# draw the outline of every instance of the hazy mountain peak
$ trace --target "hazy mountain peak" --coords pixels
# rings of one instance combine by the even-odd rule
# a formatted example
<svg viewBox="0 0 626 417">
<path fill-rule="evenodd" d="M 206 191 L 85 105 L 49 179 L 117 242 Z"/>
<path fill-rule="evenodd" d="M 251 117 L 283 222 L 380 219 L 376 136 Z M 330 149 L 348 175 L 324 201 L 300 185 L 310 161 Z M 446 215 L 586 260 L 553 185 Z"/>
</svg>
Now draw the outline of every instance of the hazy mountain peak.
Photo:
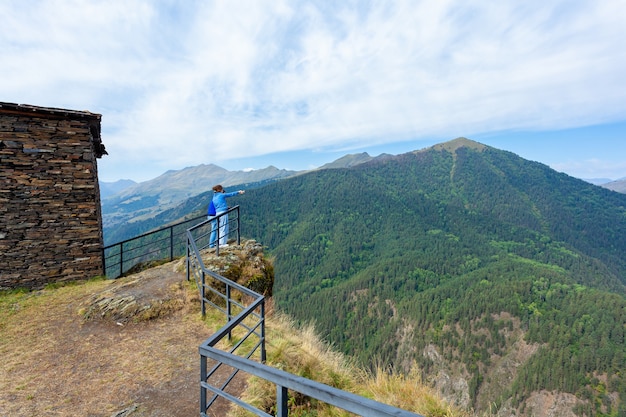
<svg viewBox="0 0 626 417">
<path fill-rule="evenodd" d="M 430 149 L 440 151 L 444 150 L 453 153 L 458 149 L 464 147 L 480 151 L 484 151 L 487 147 L 487 146 L 478 142 L 468 139 L 464 137 L 460 137 L 453 140 L 432 146 Z"/>
<path fill-rule="evenodd" d="M 602 187 L 618 192 L 622 193 L 626 193 L 626 178 L 624 178 L 614 181 L 606 182 L 608 183 L 601 184 Z"/>
<path fill-rule="evenodd" d="M 128 188 L 137 184 L 137 183 L 129 179 L 123 179 L 113 182 L 107 182 L 99 181 L 100 193 L 102 199 L 120 192 Z"/>
<path fill-rule="evenodd" d="M 297 171 L 291 171 L 284 169 L 277 168 L 277 167 L 273 165 L 269 165 L 269 166 L 260 169 L 244 171 L 247 172 L 255 172 L 259 174 L 264 173 L 274 173 L 281 172 L 285 173 L 290 172 L 290 173 L 294 173 Z"/>
<path fill-rule="evenodd" d="M 369 161 L 373 158 L 366 152 L 354 154 L 348 154 L 330 163 L 324 165 L 317 169 L 348 168 Z"/>
</svg>

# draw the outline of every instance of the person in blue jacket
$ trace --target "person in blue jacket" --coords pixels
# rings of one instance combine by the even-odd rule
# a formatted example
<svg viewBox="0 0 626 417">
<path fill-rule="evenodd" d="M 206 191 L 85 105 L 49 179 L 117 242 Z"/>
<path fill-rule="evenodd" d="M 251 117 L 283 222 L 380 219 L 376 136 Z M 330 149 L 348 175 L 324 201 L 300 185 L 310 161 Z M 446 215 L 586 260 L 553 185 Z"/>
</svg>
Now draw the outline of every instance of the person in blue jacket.
<svg viewBox="0 0 626 417">
<path fill-rule="evenodd" d="M 226 198 L 241 194 L 242 194 L 246 191 L 240 190 L 233 192 L 227 193 L 223 187 L 219 184 L 212 187 L 214 194 L 212 200 L 216 211 L 215 216 L 219 216 L 220 214 L 225 213 L 228 209 Z M 228 222 L 228 214 L 223 214 L 219 219 L 219 247 L 228 247 L 227 241 L 229 231 Z M 213 247 L 215 244 L 218 226 L 218 221 L 214 220 L 212 224 L 212 229 L 210 239 L 210 247 Z"/>
</svg>

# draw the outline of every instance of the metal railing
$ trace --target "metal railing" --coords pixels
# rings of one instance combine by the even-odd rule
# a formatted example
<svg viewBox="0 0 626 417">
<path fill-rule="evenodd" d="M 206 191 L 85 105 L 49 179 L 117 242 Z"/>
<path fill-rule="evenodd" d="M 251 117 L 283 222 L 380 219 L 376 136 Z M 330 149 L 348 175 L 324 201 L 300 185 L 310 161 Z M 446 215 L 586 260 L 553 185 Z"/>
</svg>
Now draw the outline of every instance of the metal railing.
<svg viewBox="0 0 626 417">
<path fill-rule="evenodd" d="M 226 325 L 212 336 L 217 344 L 227 337 L 230 348 L 228 352 L 234 356 L 249 359 L 256 354 L 261 362 L 266 361 L 265 338 L 265 297 L 206 268 L 201 254 L 212 249 L 211 233 L 215 228 L 214 219 L 205 221 L 187 230 L 187 279 L 194 278 L 200 294 L 202 316 L 206 316 L 206 306 L 211 305 L 223 313 L 227 320 Z M 226 378 L 218 372 L 224 367 L 224 362 L 218 362 L 209 370 L 207 358 L 205 354 L 201 359 L 201 392 L 200 407 L 202 416 L 207 416 L 206 411 L 220 398 L 236 398 L 227 392 L 228 386 L 238 373 L 239 369 L 232 369 Z M 219 245 L 215 245 L 216 254 L 219 254 Z M 208 392 L 214 392 L 210 399 Z M 214 238 L 219 242 L 219 235 Z M 238 339 L 233 342 L 233 336 Z M 237 240 L 239 244 L 239 232 Z"/>
<path fill-rule="evenodd" d="M 234 392 L 228 392 L 229 385 L 240 371 L 273 383 L 276 387 L 276 417 L 288 417 L 288 390 L 292 390 L 325 403 L 362 416 L 401 417 L 424 417 L 417 414 L 388 405 L 265 365 L 266 354 L 265 345 L 265 297 L 225 278 L 206 268 L 202 259 L 202 253 L 207 250 L 206 238 L 207 234 L 206 224 L 202 223 L 189 229 L 187 233 L 187 275 L 188 279 L 193 275 L 200 292 L 202 315 L 206 313 L 206 304 L 213 305 L 226 315 L 227 323 L 199 346 L 200 362 L 200 416 L 208 417 L 209 408 L 220 398 L 237 405 L 257 416 L 271 417 L 271 415 L 242 400 Z M 227 377 L 217 373 L 222 367 L 231 369 Z M 230 346 L 228 351 L 217 348 L 218 344 Z M 255 355 L 259 358 L 259 362 L 252 360 Z M 209 370 L 209 360 L 213 364 Z"/>
<path fill-rule="evenodd" d="M 205 223 L 211 222 L 206 215 L 196 217 L 113 244 L 103 247 L 104 274 L 109 278 L 116 278 L 123 275 L 134 267 L 138 265 L 153 261 L 171 261 L 186 254 L 186 233 L 189 227 L 197 224 L 200 220 L 205 219 Z M 216 223 L 223 214 L 230 213 L 229 222 L 230 231 L 236 234 L 238 243 L 240 238 L 239 206 L 235 206 L 224 213 L 214 217 Z M 218 228 L 217 232 L 219 237 L 220 230 Z"/>
<path fill-rule="evenodd" d="M 354 394 L 302 377 L 226 352 L 214 347 L 219 338 L 224 336 L 226 329 L 222 328 L 222 333 L 217 333 L 202 344 L 199 349 L 201 357 L 201 378 L 207 376 L 203 371 L 209 357 L 221 364 L 227 365 L 275 384 L 276 388 L 276 417 L 288 417 L 288 390 L 292 390 L 330 405 L 361 416 L 374 417 L 423 417 L 423 416 L 382 403 Z M 204 407 L 206 402 L 203 398 L 206 394 L 206 390 L 210 390 L 258 416 L 271 417 L 271 415 L 245 402 L 240 399 L 206 383 L 201 380 L 201 416 L 208 416 Z"/>
</svg>

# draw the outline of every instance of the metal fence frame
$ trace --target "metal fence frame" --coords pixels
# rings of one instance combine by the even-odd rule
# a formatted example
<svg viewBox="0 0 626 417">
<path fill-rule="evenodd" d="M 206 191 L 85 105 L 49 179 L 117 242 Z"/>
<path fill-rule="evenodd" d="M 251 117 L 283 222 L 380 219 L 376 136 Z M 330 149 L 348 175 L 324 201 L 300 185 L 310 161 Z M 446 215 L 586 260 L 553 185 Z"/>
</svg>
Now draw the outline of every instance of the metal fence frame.
<svg viewBox="0 0 626 417">
<path fill-rule="evenodd" d="M 199 350 L 201 357 L 201 379 L 206 376 L 205 368 L 208 358 L 276 384 L 276 403 L 277 411 L 275 417 L 288 417 L 288 390 L 294 391 L 355 414 L 368 417 L 425 417 L 420 415 L 351 393 L 302 377 L 223 351 L 214 347 L 228 330 L 227 325 L 200 346 Z M 206 411 L 203 407 L 206 402 L 203 396 L 207 389 L 221 396 L 258 416 L 267 417 L 272 417 L 271 415 L 262 411 L 234 396 L 201 380 L 201 417 L 207 417 Z"/>
<path fill-rule="evenodd" d="M 178 257 L 185 255 L 186 247 L 186 234 L 190 225 L 196 225 L 201 219 L 205 220 L 202 224 L 213 221 L 217 221 L 224 215 L 230 213 L 229 222 L 229 230 L 236 234 L 237 243 L 240 242 L 239 206 L 234 206 L 226 212 L 208 219 L 206 215 L 196 217 L 116 243 L 103 247 L 103 264 L 104 275 L 110 278 L 116 278 L 122 276 L 136 265 L 152 261 L 171 261 Z M 220 232 L 218 227 L 218 237 Z M 219 255 L 219 247 L 217 250 Z"/>
</svg>

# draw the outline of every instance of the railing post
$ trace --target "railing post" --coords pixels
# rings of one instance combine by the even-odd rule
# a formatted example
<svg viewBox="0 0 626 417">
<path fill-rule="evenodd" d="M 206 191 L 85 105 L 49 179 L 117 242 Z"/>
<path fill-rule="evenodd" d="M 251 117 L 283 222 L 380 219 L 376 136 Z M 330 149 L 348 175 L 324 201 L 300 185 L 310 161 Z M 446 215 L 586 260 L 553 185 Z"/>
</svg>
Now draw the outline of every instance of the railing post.
<svg viewBox="0 0 626 417">
<path fill-rule="evenodd" d="M 102 267 L 103 275 L 106 276 L 107 276 L 106 265 L 106 254 L 104 246 L 101 251 Z"/>
<path fill-rule="evenodd" d="M 239 210 L 239 206 L 237 206 L 237 245 L 240 245 L 240 219 Z"/>
<path fill-rule="evenodd" d="M 206 312 L 205 300 L 206 294 L 205 281 L 205 273 L 203 269 L 201 276 L 201 314 L 203 318 L 205 318 Z"/>
<path fill-rule="evenodd" d="M 231 295 L 231 289 L 230 285 L 226 284 L 226 300 L 227 306 L 226 304 L 227 316 L 227 321 L 230 322 L 232 317 Z M 232 333 L 229 331 L 228 335 L 229 341 L 232 340 Z"/>
<path fill-rule="evenodd" d="M 169 260 L 172 261 L 174 258 L 174 233 L 173 226 L 170 226 L 169 231 L 170 229 L 170 256 Z"/>
<path fill-rule="evenodd" d="M 201 380 L 200 389 L 200 415 L 205 415 L 207 407 L 207 390 L 202 385 L 202 383 L 206 382 L 207 378 L 207 358 L 201 354 L 200 373 L 200 382 Z"/>
<path fill-rule="evenodd" d="M 191 280 L 190 279 L 190 246 L 189 237 L 187 237 L 186 254 L 186 273 L 187 281 Z"/>
<path fill-rule="evenodd" d="M 266 349 L 265 340 L 266 342 L 265 333 L 265 302 L 264 299 L 260 306 L 261 312 L 260 314 L 261 318 L 261 330 L 260 328 L 261 336 L 261 363 L 266 363 Z"/>
<path fill-rule="evenodd" d="M 276 417 L 288 417 L 288 392 L 287 388 L 279 385 L 277 385 L 277 398 L 276 402 L 277 406 L 277 410 Z"/>
<path fill-rule="evenodd" d="M 119 276 L 122 276 L 123 272 L 123 243 L 120 243 L 120 267 Z"/>
<path fill-rule="evenodd" d="M 216 239 L 215 244 L 216 252 L 216 256 L 219 256 L 219 249 L 220 243 L 219 245 L 220 239 L 220 223 L 221 215 L 217 215 L 216 220 Z"/>
</svg>

